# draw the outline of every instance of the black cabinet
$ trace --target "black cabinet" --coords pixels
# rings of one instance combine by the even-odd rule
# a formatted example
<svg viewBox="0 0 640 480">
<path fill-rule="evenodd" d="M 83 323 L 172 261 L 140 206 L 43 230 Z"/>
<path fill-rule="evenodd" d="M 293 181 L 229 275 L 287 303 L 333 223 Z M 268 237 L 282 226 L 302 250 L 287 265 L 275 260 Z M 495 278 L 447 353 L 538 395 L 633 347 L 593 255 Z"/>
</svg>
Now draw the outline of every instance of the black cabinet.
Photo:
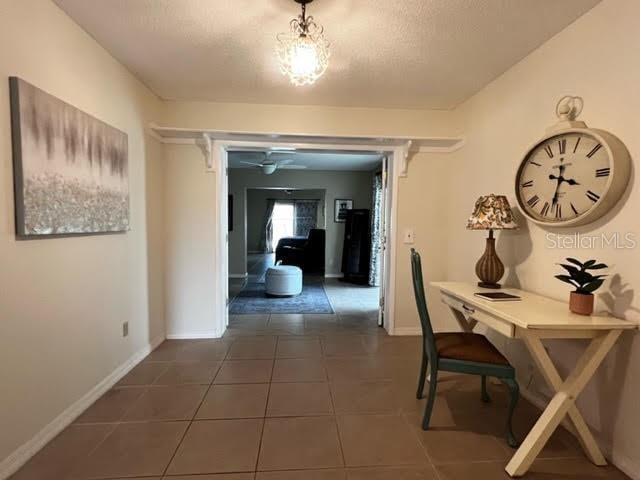
<svg viewBox="0 0 640 480">
<path fill-rule="evenodd" d="M 342 260 L 342 271 L 345 280 L 355 283 L 368 284 L 371 239 L 370 236 L 370 221 L 368 209 L 353 209 L 347 211 L 346 218 Z"/>
</svg>

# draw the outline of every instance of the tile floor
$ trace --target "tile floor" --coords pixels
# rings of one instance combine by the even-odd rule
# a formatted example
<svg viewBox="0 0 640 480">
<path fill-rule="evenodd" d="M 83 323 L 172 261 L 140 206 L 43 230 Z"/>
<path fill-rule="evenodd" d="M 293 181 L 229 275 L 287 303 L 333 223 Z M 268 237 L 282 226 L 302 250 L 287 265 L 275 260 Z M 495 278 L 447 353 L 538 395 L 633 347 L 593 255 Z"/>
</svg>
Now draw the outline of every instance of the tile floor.
<svg viewBox="0 0 640 480">
<path fill-rule="evenodd" d="M 503 469 L 512 452 L 501 437 L 507 399 L 501 388 L 491 384 L 492 404 L 481 403 L 477 378 L 448 375 L 441 382 L 430 432 L 419 428 L 424 401 L 415 400 L 414 393 L 420 349 L 419 338 L 386 336 L 376 325 L 373 314 L 303 315 L 246 316 L 233 318 L 226 336 L 220 340 L 166 341 L 29 462 L 12 480 L 166 479 L 189 480 L 507 480 Z M 585 459 L 576 441 L 565 430 L 556 433 L 526 478 L 540 480 L 624 479 L 615 468 L 595 468 Z M 539 413 L 523 400 L 516 413 L 516 430 L 521 437 L 533 423 Z"/>
</svg>

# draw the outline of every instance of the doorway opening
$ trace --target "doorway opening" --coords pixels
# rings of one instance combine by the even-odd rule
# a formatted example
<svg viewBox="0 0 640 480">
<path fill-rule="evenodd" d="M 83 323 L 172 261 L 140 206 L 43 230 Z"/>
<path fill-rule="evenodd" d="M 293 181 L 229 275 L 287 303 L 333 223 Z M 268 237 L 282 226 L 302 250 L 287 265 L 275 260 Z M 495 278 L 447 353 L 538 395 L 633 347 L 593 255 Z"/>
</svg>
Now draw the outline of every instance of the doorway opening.
<svg viewBox="0 0 640 480">
<path fill-rule="evenodd" d="M 268 148 L 259 151 L 237 148 L 227 152 L 229 200 L 234 204 L 228 252 L 229 276 L 229 310 L 232 328 L 250 318 L 243 315 L 274 316 L 282 320 L 288 315 L 314 315 L 317 324 L 321 326 L 322 314 L 328 323 L 349 317 L 349 326 L 384 326 L 384 267 L 389 210 L 384 207 L 389 204 L 386 180 L 388 165 L 386 154 L 373 151 L 350 152 L 313 149 L 287 151 L 286 156 Z M 298 268 L 302 276 L 302 290 L 284 298 L 272 298 L 266 271 L 277 265 Z M 271 167 L 265 170 L 265 161 Z"/>
<path fill-rule="evenodd" d="M 198 142 L 205 156 L 207 170 L 214 173 L 214 237 L 213 264 L 217 267 L 212 271 L 214 288 L 213 294 L 209 301 L 212 307 L 212 329 L 211 336 L 218 337 L 224 334 L 229 323 L 229 254 L 228 229 L 235 230 L 228 222 L 228 201 L 235 203 L 236 199 L 228 198 L 228 173 L 229 155 L 235 151 L 253 150 L 258 152 L 292 150 L 302 152 L 309 151 L 353 153 L 366 152 L 380 154 L 385 161 L 385 171 L 383 175 L 386 191 L 386 198 L 384 202 L 384 225 L 381 240 L 382 249 L 379 323 L 391 336 L 396 334 L 394 318 L 395 298 L 397 217 L 396 206 L 399 178 L 406 175 L 408 158 L 411 152 L 431 148 L 441 151 L 449 151 L 459 143 L 459 139 L 424 139 L 352 137 L 299 135 L 235 133 L 212 131 L 203 131 Z M 173 129 L 155 128 L 166 136 L 177 135 Z M 327 221 L 332 218 L 334 207 L 327 201 Z M 445 140 L 450 143 L 441 145 Z"/>
</svg>

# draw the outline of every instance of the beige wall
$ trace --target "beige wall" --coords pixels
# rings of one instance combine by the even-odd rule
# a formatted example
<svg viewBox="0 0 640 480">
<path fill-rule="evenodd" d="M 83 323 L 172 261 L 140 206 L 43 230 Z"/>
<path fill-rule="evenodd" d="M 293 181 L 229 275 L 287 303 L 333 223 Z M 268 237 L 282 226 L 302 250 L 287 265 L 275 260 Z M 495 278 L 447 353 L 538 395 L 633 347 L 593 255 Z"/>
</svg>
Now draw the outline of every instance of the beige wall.
<svg viewBox="0 0 640 480">
<path fill-rule="evenodd" d="M 376 137 L 380 136 L 454 136 L 460 133 L 455 122 L 455 113 L 446 111 L 366 108 L 357 108 L 255 104 L 198 102 L 166 101 L 164 105 L 164 124 L 168 126 L 178 126 L 182 128 L 200 128 L 257 133 L 285 133 Z"/>
<path fill-rule="evenodd" d="M 420 330 L 411 277 L 410 251 L 412 247 L 421 252 L 424 282 L 445 280 L 449 238 L 447 234 L 448 207 L 460 201 L 447 190 L 450 172 L 455 169 L 452 163 L 453 154 L 422 153 L 412 156 L 409 162 L 407 177 L 399 178 L 397 205 L 399 227 L 395 237 L 397 244 L 397 262 L 395 304 L 395 323 L 399 334 L 418 334 Z M 428 300 L 434 328 L 438 330 L 451 329 L 452 325 L 444 306 L 440 301 L 438 293 L 427 289 Z M 415 244 L 411 245 L 404 244 L 402 240 L 403 233 L 408 227 L 414 230 Z"/>
<path fill-rule="evenodd" d="M 172 126 L 267 133 L 271 132 L 326 135 L 367 136 L 457 136 L 462 134 L 456 112 L 392 109 L 240 104 L 229 104 L 206 102 L 181 102 L 171 101 L 165 103 L 164 125 Z M 396 307 L 399 311 L 396 320 L 396 325 L 407 333 L 419 331 L 419 324 L 413 303 L 408 265 L 408 246 L 401 244 L 401 235 L 405 228 L 413 228 L 416 232 L 416 247 L 435 247 L 440 255 L 424 258 L 424 268 L 432 274 L 431 279 L 444 279 L 446 258 L 442 254 L 446 243 L 440 232 L 446 219 L 446 209 L 441 208 L 446 189 L 445 176 L 450 155 L 424 154 L 415 154 L 410 163 L 409 176 L 400 180 L 398 223 L 395 237 L 398 243 L 398 262 L 399 268 L 396 289 Z M 239 213 L 237 207 L 234 212 L 237 222 Z M 440 309 L 440 304 L 435 302 L 436 308 Z"/>
<path fill-rule="evenodd" d="M 12 459 L 1 462 L 100 382 L 153 341 L 164 337 L 162 270 L 163 240 L 159 229 L 163 222 L 161 146 L 144 134 L 145 124 L 159 116 L 161 102 L 53 4 L 47 0 L 1 1 L 0 12 L 0 171 L 0 357 L 0 478 Z M 125 234 L 24 241 L 16 241 L 14 234 L 11 135 L 7 76 L 16 75 L 108 123 L 128 133 L 131 204 L 131 231 Z M 130 336 L 123 338 L 121 334 L 123 321 L 129 321 Z"/>
<path fill-rule="evenodd" d="M 640 3 L 635 0 L 606 0 L 548 42 L 463 105 L 458 111 L 466 122 L 466 145 L 450 161 L 453 166 L 447 191 L 448 229 L 447 277 L 458 280 L 474 280 L 473 266 L 483 249 L 483 233 L 465 231 L 464 224 L 478 195 L 494 192 L 508 194 L 511 204 L 515 205 L 513 183 L 517 167 L 528 146 L 544 135 L 545 129 L 555 122 L 554 110 L 556 101 L 565 94 L 581 95 L 586 102 L 582 118 L 591 126 L 611 131 L 625 142 L 636 165 L 628 191 L 618 206 L 610 214 L 590 225 L 566 230 L 569 234 L 593 235 L 631 232 L 640 240 L 638 209 L 640 204 L 638 160 L 640 156 L 640 139 L 637 120 L 640 109 L 640 77 L 638 21 L 640 17 Z M 619 275 L 625 287 L 614 308 L 616 313 L 636 322 L 640 319 L 640 303 L 637 292 L 640 287 L 640 250 L 617 250 L 613 248 L 562 250 L 549 248 L 544 235 L 558 231 L 521 220 L 521 231 L 498 235 L 498 250 L 508 267 L 507 278 L 510 284 L 567 301 L 569 288 L 552 277 L 558 270 L 556 263 L 568 256 L 598 259 L 610 265 L 610 273 Z M 640 479 L 640 416 L 637 405 L 640 394 L 640 334 L 629 333 L 624 335 L 579 400 L 580 407 L 603 445 L 611 452 L 616 463 Z M 568 372 L 585 346 L 585 342 L 547 342 L 551 354 L 562 372 Z M 516 363 L 523 386 L 527 386 L 531 363 L 520 342 L 507 343 L 495 338 Z M 531 387 L 537 395 L 547 395 L 543 381 L 536 376 Z M 600 297 L 609 293 L 609 285 L 605 284 Z"/>
<path fill-rule="evenodd" d="M 333 222 L 334 199 L 341 198 L 351 198 L 354 202 L 354 208 L 371 208 L 372 178 L 371 172 L 325 171 L 307 171 L 303 172 L 287 170 L 276 172 L 271 175 L 264 175 L 259 169 L 231 169 L 229 175 L 229 193 L 234 195 L 234 217 L 240 221 L 234 223 L 234 231 L 230 233 L 229 240 L 230 244 L 229 271 L 233 273 L 246 273 L 246 235 L 244 215 L 247 188 L 260 187 L 280 187 L 319 188 L 324 189 L 327 207 L 326 244 L 326 261 L 325 270 L 327 274 L 339 274 L 341 270 L 342 247 L 344 238 L 344 224 Z"/>
<path fill-rule="evenodd" d="M 330 136 L 347 135 L 364 137 L 373 136 L 458 136 L 461 132 L 455 112 L 435 111 L 272 105 L 228 104 L 204 102 L 166 102 L 163 124 L 168 126 L 252 132 L 307 133 Z M 398 197 L 398 229 L 393 234 L 398 244 L 398 273 L 395 298 L 398 311 L 395 321 L 399 332 L 416 334 L 420 329 L 411 294 L 411 281 L 408 266 L 408 246 L 401 244 L 401 234 L 407 227 L 416 230 L 416 247 L 433 248 L 438 254 L 424 258 L 424 267 L 434 280 L 444 278 L 446 262 L 444 254 L 446 242 L 441 233 L 448 214 L 443 206 L 446 193 L 446 173 L 451 156 L 446 154 L 422 154 L 412 155 L 408 177 L 400 179 L 400 191 Z M 196 165 L 192 174 L 206 177 L 202 155 L 197 147 L 185 145 L 170 145 L 167 150 L 180 153 Z M 169 278 L 176 290 L 167 292 L 167 311 L 176 297 L 191 298 L 192 294 L 186 286 L 181 286 Z M 203 205 L 185 205 L 192 215 L 202 212 L 201 222 L 211 222 L 212 215 Z M 212 180 L 201 194 L 202 198 L 214 198 L 215 188 Z M 210 319 L 204 320 L 198 313 L 198 332 L 203 323 L 211 323 Z M 242 221 L 234 199 L 235 222 Z M 441 310 L 440 303 L 433 300 L 434 308 Z M 175 265 L 177 260 L 169 256 L 168 262 Z M 194 180 L 193 185 L 202 186 L 201 180 Z M 192 249 L 191 255 L 198 255 L 199 250 Z M 168 331 L 172 321 L 168 312 Z M 209 250 L 208 245 L 201 246 Z"/>
<path fill-rule="evenodd" d="M 216 212 L 214 207 L 215 175 L 205 171 L 204 158 L 199 148 L 193 145 L 164 145 L 166 172 L 164 188 L 166 207 L 165 240 L 165 263 L 166 267 L 165 290 L 166 320 L 167 335 L 171 338 L 209 336 L 213 335 L 214 325 L 212 318 L 215 308 L 213 295 L 215 259 L 214 254 Z"/>
</svg>

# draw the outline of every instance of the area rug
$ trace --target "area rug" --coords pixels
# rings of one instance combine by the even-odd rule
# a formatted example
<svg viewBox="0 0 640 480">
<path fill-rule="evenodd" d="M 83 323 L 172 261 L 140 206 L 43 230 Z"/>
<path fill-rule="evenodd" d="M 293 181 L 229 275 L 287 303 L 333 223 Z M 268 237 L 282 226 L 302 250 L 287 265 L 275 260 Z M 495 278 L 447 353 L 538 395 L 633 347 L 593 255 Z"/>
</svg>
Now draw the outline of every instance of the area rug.
<svg viewBox="0 0 640 480">
<path fill-rule="evenodd" d="M 334 311 L 328 299 L 321 280 L 304 279 L 303 290 L 300 295 L 292 297 L 268 297 L 265 292 L 265 284 L 261 282 L 248 283 L 243 289 L 232 301 L 228 312 L 235 315 L 269 313 L 286 314 L 333 314 Z"/>
</svg>

